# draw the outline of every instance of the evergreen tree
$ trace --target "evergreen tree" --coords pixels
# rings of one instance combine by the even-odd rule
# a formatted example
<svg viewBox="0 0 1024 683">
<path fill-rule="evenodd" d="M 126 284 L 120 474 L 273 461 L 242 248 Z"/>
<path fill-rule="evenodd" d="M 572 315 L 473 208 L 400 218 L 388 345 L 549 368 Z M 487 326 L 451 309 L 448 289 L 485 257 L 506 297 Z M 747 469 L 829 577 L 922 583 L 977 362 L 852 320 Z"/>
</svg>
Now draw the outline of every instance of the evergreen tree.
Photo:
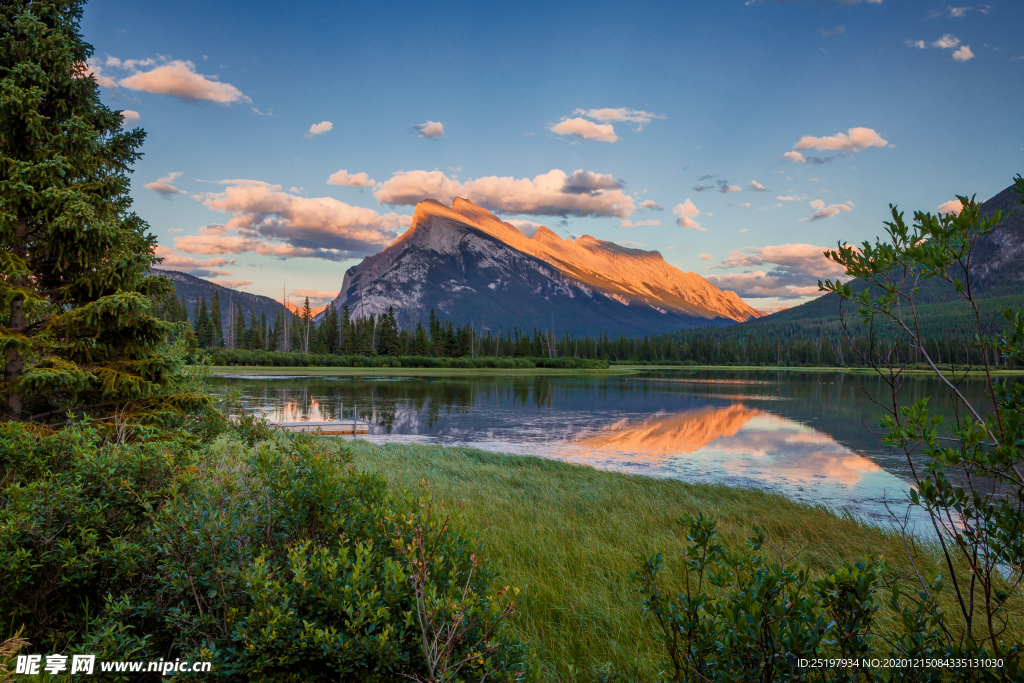
<svg viewBox="0 0 1024 683">
<path fill-rule="evenodd" d="M 93 412 L 106 412 L 131 399 L 143 401 L 162 392 L 177 365 L 162 352 L 169 326 L 152 315 L 153 299 L 171 288 L 167 279 L 149 277 L 155 243 L 146 223 L 131 211 L 129 171 L 146 134 L 140 129 L 124 131 L 121 113 L 101 104 L 96 80 L 88 76 L 85 64 L 94 51 L 78 33 L 83 3 L 72 0 L 9 0 L 0 5 L 0 352 L 4 358 L 4 375 L 0 387 L 7 419 L 22 420 L 57 415 L 74 406 L 91 406 Z"/>
<path fill-rule="evenodd" d="M 302 323 L 302 349 L 304 353 L 309 353 L 309 346 L 312 321 L 312 315 L 308 296 L 305 298 L 301 315 Z"/>
<path fill-rule="evenodd" d="M 384 314 L 380 316 L 376 338 L 376 352 L 383 355 L 395 356 L 399 354 L 399 339 L 396 316 L 393 307 L 389 306 L 388 311 Z"/>
<path fill-rule="evenodd" d="M 206 304 L 205 297 L 201 297 L 197 306 L 196 322 L 194 328 L 195 333 L 199 347 L 205 349 L 211 346 L 213 338 L 213 329 L 207 309 Z"/>
<path fill-rule="evenodd" d="M 341 324 L 341 349 L 343 354 L 353 354 L 353 346 L 354 334 L 352 326 L 351 315 L 349 307 L 346 303 L 343 308 Z"/>
<path fill-rule="evenodd" d="M 421 322 L 418 321 L 416 325 L 415 332 L 410 347 L 410 354 L 416 356 L 427 356 L 428 342 L 426 331 Z"/>
<path fill-rule="evenodd" d="M 210 313 L 212 337 L 210 346 L 219 348 L 225 346 L 225 342 L 222 321 L 222 313 L 218 293 L 215 288 L 213 291 L 211 313 Z"/>
</svg>

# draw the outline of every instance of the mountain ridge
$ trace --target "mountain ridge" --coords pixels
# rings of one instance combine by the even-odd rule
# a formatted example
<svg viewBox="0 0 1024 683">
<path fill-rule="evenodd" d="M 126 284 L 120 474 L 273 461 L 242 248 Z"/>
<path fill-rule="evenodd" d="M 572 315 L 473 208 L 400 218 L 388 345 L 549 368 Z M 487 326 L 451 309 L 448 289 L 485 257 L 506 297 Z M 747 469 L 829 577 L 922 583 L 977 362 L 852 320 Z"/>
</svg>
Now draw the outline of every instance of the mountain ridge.
<svg viewBox="0 0 1024 683">
<path fill-rule="evenodd" d="M 723 292 L 696 273 L 685 273 L 666 263 L 659 252 L 633 249 L 587 236 L 566 241 L 544 226 L 531 237 L 466 199 L 456 198 L 450 207 L 430 199 L 417 205 L 410 228 L 386 249 L 347 271 L 335 306 L 348 305 L 354 316 L 378 314 L 394 306 L 402 326 L 426 319 L 431 307 L 459 323 L 473 323 L 483 328 L 514 327 L 560 328 L 558 332 L 641 335 L 703 325 L 726 325 L 760 315 L 733 292 Z"/>
</svg>

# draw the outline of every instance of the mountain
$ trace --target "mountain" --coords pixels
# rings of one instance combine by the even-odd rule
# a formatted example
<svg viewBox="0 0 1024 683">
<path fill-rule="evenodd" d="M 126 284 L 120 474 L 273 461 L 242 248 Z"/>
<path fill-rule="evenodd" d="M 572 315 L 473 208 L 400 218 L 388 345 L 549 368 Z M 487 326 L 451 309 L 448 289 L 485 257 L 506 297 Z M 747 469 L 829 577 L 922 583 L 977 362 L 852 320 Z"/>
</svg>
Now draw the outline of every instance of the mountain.
<svg viewBox="0 0 1024 683">
<path fill-rule="evenodd" d="M 154 268 L 154 274 L 168 277 L 174 284 L 178 300 L 184 297 L 190 320 L 194 322 L 196 318 L 198 302 L 203 297 L 209 310 L 212 304 L 213 292 L 217 291 L 220 302 L 222 316 L 222 324 L 226 330 L 228 323 L 228 316 L 236 303 L 241 305 L 247 324 L 251 324 L 251 315 L 258 317 L 264 312 L 271 324 L 283 307 L 281 303 L 268 297 L 241 292 L 218 285 L 214 283 L 182 272 Z"/>
<path fill-rule="evenodd" d="M 993 332 L 1006 324 L 1001 312 L 1004 308 L 1024 305 L 1024 213 L 1013 185 L 981 204 L 981 214 L 987 218 L 1000 209 L 1006 214 L 1015 210 L 990 233 L 979 238 L 974 247 L 970 269 L 973 293 L 984 303 L 980 304 L 983 326 Z M 728 335 L 794 334 L 816 339 L 822 329 L 839 331 L 839 298 L 831 293 L 813 300 L 736 326 L 728 331 Z M 916 300 L 921 304 L 918 310 L 926 336 L 973 334 L 973 315 L 968 306 L 949 284 L 936 278 L 922 282 Z M 850 322 L 856 322 L 856 307 L 847 303 L 845 307 Z M 850 283 L 855 292 L 863 290 L 866 284 L 858 279 Z"/>
<path fill-rule="evenodd" d="M 636 336 L 699 326 L 721 326 L 756 318 L 759 314 L 732 292 L 723 292 L 697 274 L 684 272 L 666 263 L 659 252 L 627 248 L 587 236 L 565 241 L 543 226 L 531 238 L 474 203 L 457 197 L 449 207 L 431 199 L 417 204 L 411 227 L 391 246 L 347 271 L 335 306 L 348 305 L 354 315 L 377 314 L 393 306 L 402 327 L 426 320 L 431 309 L 454 323 L 475 325 L 479 329 L 540 329 L 562 334 L 600 334 Z"/>
</svg>

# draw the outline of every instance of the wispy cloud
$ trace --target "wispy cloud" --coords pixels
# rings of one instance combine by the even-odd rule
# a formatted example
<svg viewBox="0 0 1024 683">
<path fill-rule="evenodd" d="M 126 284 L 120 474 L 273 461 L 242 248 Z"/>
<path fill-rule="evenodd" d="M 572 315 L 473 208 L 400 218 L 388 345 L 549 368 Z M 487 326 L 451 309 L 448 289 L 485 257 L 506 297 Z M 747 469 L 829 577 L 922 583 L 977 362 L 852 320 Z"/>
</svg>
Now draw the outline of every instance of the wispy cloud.
<svg viewBox="0 0 1024 683">
<path fill-rule="evenodd" d="M 619 227 L 628 228 L 633 228 L 655 226 L 661 226 L 662 224 L 660 220 L 654 219 L 650 219 L 646 220 L 642 220 L 635 223 L 629 220 L 622 220 Z"/>
<path fill-rule="evenodd" d="M 802 221 L 814 221 L 826 219 L 834 216 L 842 212 L 850 212 L 854 204 L 850 201 L 840 204 L 835 204 L 826 206 L 822 200 L 812 200 L 810 203 L 811 207 L 817 211 L 810 216 L 800 219 Z"/>
<path fill-rule="evenodd" d="M 846 30 L 843 25 L 837 25 L 832 30 L 828 30 L 820 28 L 816 31 L 824 38 L 845 34 Z"/>
<path fill-rule="evenodd" d="M 206 259 L 199 259 L 182 256 L 169 248 L 157 245 L 154 250 L 154 255 L 161 259 L 161 263 L 155 267 L 170 270 L 174 270 L 191 274 L 197 277 L 208 277 L 230 276 L 231 272 L 219 268 L 228 264 L 228 260 L 222 257 Z"/>
<path fill-rule="evenodd" d="M 663 207 L 659 205 L 654 201 L 649 199 L 641 201 L 638 205 L 638 210 L 644 210 L 649 209 L 653 211 L 662 211 Z"/>
<path fill-rule="evenodd" d="M 750 186 L 750 191 L 762 192 L 766 191 L 766 187 L 757 181 L 752 179 Z"/>
<path fill-rule="evenodd" d="M 606 122 L 625 122 L 638 124 L 636 130 L 640 131 L 647 124 L 656 119 L 665 119 L 666 116 L 647 111 L 624 108 L 599 108 L 597 109 L 576 109 L 573 113 L 577 115 L 582 115 L 595 120 Z"/>
<path fill-rule="evenodd" d="M 172 196 L 179 194 L 185 194 L 185 192 L 175 187 L 173 183 L 176 178 L 183 174 L 180 172 L 173 172 L 153 182 L 144 185 L 144 187 L 160 194 L 169 200 Z"/>
</svg>

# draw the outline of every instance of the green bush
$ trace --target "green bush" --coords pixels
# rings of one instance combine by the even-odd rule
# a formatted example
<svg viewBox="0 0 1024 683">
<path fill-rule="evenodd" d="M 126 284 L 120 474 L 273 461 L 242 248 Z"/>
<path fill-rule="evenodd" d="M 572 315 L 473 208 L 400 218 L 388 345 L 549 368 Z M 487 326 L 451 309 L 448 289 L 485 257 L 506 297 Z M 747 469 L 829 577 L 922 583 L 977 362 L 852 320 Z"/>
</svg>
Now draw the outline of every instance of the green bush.
<svg viewBox="0 0 1024 683">
<path fill-rule="evenodd" d="M 28 626 L 32 652 L 94 652 L 101 660 L 211 659 L 214 676 L 225 680 L 306 681 L 312 679 L 376 681 L 401 679 L 456 680 L 455 674 L 500 681 L 522 680 L 528 672 L 525 649 L 503 627 L 516 608 L 510 592 L 490 590 L 493 577 L 474 541 L 430 499 L 391 499 L 382 478 L 349 468 L 349 454 L 312 435 L 275 434 L 275 440 L 252 445 L 224 440 L 216 451 L 198 452 L 149 437 L 130 442 L 107 442 L 95 430 L 76 428 L 40 437 L 24 426 L 3 425 L 0 501 L 0 612 Z M 448 647 L 441 653 L 423 648 L 441 632 Z M 251 437 L 261 430 L 251 424 L 243 429 Z"/>
</svg>

